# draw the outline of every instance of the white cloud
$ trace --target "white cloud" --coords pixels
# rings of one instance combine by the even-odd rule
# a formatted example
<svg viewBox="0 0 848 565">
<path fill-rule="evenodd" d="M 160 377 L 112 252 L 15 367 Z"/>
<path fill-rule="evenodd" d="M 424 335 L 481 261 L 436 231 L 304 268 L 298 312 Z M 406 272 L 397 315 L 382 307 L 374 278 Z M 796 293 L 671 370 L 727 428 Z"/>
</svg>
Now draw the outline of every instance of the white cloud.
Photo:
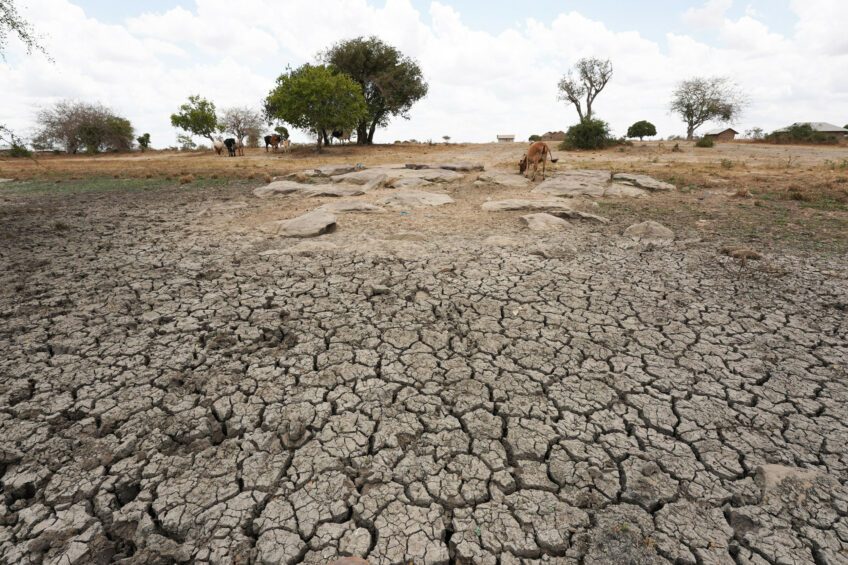
<svg viewBox="0 0 848 565">
<path fill-rule="evenodd" d="M 377 133 L 377 141 L 441 139 L 446 134 L 456 141 L 492 141 L 497 133 L 514 133 L 522 140 L 534 133 L 564 129 L 577 120 L 574 109 L 557 100 L 556 81 L 582 56 L 609 57 L 615 68 L 613 79 L 593 109 L 621 135 L 632 122 L 645 118 L 654 122 L 662 136 L 683 132 L 683 124 L 667 113 L 666 104 L 677 81 L 697 75 L 723 75 L 737 81 L 749 93 L 753 103 L 739 130 L 755 125 L 770 129 L 796 121 L 820 120 L 844 123 L 848 118 L 848 76 L 839 72 L 848 62 L 841 22 L 848 21 L 847 4 L 828 0 L 797 2 L 792 5 L 799 19 L 794 37 L 780 36 L 750 13 L 734 21 L 725 16 L 731 2 L 715 0 L 692 12 L 692 21 L 716 26 L 717 45 L 710 45 L 686 35 L 669 33 L 661 44 L 633 32 L 618 32 L 573 10 L 546 22 L 530 18 L 498 34 L 480 31 L 455 8 L 433 1 L 427 14 L 419 14 L 407 0 L 390 0 L 375 6 L 365 0 L 327 0 L 312 3 L 292 2 L 283 9 L 273 0 L 244 0 L 234 11 L 231 0 L 198 0 L 192 9 L 175 8 L 163 13 L 147 13 L 112 26 L 89 17 L 69 0 L 31 0 L 27 16 L 39 32 L 48 37 L 46 46 L 56 61 L 51 64 L 39 55 L 25 57 L 20 46 L 12 43 L 6 64 L 0 63 L 0 79 L 5 95 L 0 120 L 22 132 L 31 131 L 35 110 L 64 97 L 100 101 L 129 118 L 140 132 L 150 132 L 155 146 L 173 145 L 176 134 L 168 118 L 190 94 L 202 94 L 220 107 L 259 104 L 284 68 L 315 60 L 316 53 L 345 38 L 374 34 L 418 60 L 431 87 L 428 97 L 413 107 L 411 121 L 399 119 Z"/>
<path fill-rule="evenodd" d="M 719 27 L 724 21 L 726 12 L 733 6 L 733 0 L 709 0 L 700 8 L 689 8 L 682 16 L 684 23 L 693 27 L 708 28 L 712 28 Z"/>
</svg>

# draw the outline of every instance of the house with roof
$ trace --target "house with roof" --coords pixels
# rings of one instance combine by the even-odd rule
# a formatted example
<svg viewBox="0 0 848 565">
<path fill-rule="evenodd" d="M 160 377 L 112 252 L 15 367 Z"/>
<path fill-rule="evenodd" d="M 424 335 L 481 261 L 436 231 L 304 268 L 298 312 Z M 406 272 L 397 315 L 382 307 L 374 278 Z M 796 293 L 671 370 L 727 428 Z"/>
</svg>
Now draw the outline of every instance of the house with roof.
<svg viewBox="0 0 848 565">
<path fill-rule="evenodd" d="M 497 141 L 500 143 L 510 143 L 514 142 L 515 138 L 515 134 L 498 134 L 497 137 Z"/>
<path fill-rule="evenodd" d="M 848 129 L 844 128 L 825 122 L 797 122 L 789 126 L 775 130 L 775 133 L 787 132 L 792 126 L 798 126 L 809 125 L 812 129 L 813 132 L 820 133 L 828 135 L 848 137 Z"/>
<path fill-rule="evenodd" d="M 732 128 L 719 128 L 705 133 L 703 136 L 706 139 L 711 139 L 714 141 L 727 141 L 734 140 L 735 136 L 739 134 L 739 132 Z"/>
</svg>

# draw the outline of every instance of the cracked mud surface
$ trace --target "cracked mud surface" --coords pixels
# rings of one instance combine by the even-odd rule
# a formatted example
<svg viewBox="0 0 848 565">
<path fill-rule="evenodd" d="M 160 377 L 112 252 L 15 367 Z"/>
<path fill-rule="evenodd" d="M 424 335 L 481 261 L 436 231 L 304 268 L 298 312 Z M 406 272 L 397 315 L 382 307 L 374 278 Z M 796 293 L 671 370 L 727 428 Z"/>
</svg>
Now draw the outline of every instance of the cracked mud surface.
<svg viewBox="0 0 848 565">
<path fill-rule="evenodd" d="M 811 257 L 771 256 L 782 276 L 741 266 L 706 243 L 679 241 L 661 248 L 625 243 L 616 227 L 576 224 L 571 231 L 545 236 L 519 231 L 517 247 L 487 247 L 481 238 L 456 234 L 392 244 L 407 247 L 286 253 L 298 241 L 263 240 L 215 229 L 213 219 L 251 213 L 256 203 L 243 194 L 160 193 L 20 201 L 0 226 L 0 348 L 4 353 L 0 367 L 0 563 L 324 563 L 342 554 L 367 557 L 371 563 L 626 563 L 831 564 L 848 562 L 848 375 L 848 263 Z M 341 221 L 335 240 L 358 236 Z M 519 211 L 496 220 L 518 226 Z M 537 253 L 539 244 L 565 253 Z M 68 229 L 50 228 L 59 216 Z"/>
</svg>

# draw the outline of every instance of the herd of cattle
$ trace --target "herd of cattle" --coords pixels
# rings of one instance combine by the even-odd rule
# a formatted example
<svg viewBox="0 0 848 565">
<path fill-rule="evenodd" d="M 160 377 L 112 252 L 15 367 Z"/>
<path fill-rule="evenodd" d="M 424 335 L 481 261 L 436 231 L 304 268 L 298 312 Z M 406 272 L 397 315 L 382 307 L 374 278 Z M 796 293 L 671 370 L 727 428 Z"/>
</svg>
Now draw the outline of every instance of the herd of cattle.
<svg viewBox="0 0 848 565">
<path fill-rule="evenodd" d="M 229 157 L 244 156 L 244 145 L 241 138 L 231 138 L 223 139 L 219 138 L 213 142 L 213 147 L 217 155 L 221 155 L 226 146 Z M 285 139 L 278 134 L 264 136 L 265 147 L 266 153 L 271 146 L 276 153 L 281 145 L 284 152 L 287 153 L 291 152 L 291 143 L 289 139 Z M 351 132 L 339 130 L 332 130 L 332 137 L 337 139 L 341 142 L 350 142 Z"/>
<path fill-rule="evenodd" d="M 244 156 L 244 145 L 241 139 L 233 138 L 223 139 L 219 138 L 212 144 L 216 154 L 221 155 L 225 146 L 230 157 L 234 157 L 237 155 Z M 270 135 L 264 137 L 266 152 L 268 151 L 269 146 L 273 147 L 275 153 L 282 144 L 283 152 L 290 152 L 291 145 L 289 139 L 283 139 L 282 136 L 276 134 Z"/>
</svg>

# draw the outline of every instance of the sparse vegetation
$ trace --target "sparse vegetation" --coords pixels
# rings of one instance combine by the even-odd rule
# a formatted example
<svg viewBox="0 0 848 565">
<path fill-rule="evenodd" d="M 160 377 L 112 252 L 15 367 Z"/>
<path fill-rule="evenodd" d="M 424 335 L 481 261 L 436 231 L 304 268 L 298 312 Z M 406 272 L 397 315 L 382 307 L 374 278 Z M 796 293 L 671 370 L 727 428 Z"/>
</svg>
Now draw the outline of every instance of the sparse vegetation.
<svg viewBox="0 0 848 565">
<path fill-rule="evenodd" d="M 710 148 L 714 147 L 714 140 L 710 137 L 703 137 L 696 142 L 694 146 L 701 148 Z"/>
<path fill-rule="evenodd" d="M 39 128 L 33 140 L 33 146 L 37 149 L 53 149 L 58 147 L 69 153 L 75 154 L 79 151 L 97 153 L 105 151 L 128 151 L 133 147 L 133 128 L 129 121 L 101 104 L 65 100 L 56 103 L 52 106 L 38 111 L 36 119 Z"/>
<path fill-rule="evenodd" d="M 613 71 L 610 59 L 603 60 L 599 58 L 592 57 L 580 59 L 575 65 L 558 83 L 559 95 L 557 99 L 574 104 L 581 122 L 592 120 L 593 113 L 592 106 L 595 99 L 604 88 L 612 77 Z M 585 113 L 583 106 L 583 97 L 585 97 Z"/>
<path fill-rule="evenodd" d="M 794 124 L 782 131 L 776 131 L 765 136 L 765 140 L 772 143 L 781 144 L 791 143 L 798 144 L 835 145 L 839 144 L 839 139 L 834 135 L 829 135 L 825 133 L 814 131 L 811 125 L 807 123 Z"/>
<path fill-rule="evenodd" d="M 675 91 L 670 106 L 671 113 L 679 114 L 687 126 L 687 139 L 692 140 L 696 129 L 708 121 L 729 122 L 739 118 L 747 103 L 747 98 L 738 87 L 727 78 L 719 77 L 707 78 L 697 77 L 680 82 Z"/>
<path fill-rule="evenodd" d="M 722 167 L 726 169 L 729 169 L 733 168 L 734 164 L 732 160 L 728 159 L 725 158 L 720 161 Z"/>
</svg>

